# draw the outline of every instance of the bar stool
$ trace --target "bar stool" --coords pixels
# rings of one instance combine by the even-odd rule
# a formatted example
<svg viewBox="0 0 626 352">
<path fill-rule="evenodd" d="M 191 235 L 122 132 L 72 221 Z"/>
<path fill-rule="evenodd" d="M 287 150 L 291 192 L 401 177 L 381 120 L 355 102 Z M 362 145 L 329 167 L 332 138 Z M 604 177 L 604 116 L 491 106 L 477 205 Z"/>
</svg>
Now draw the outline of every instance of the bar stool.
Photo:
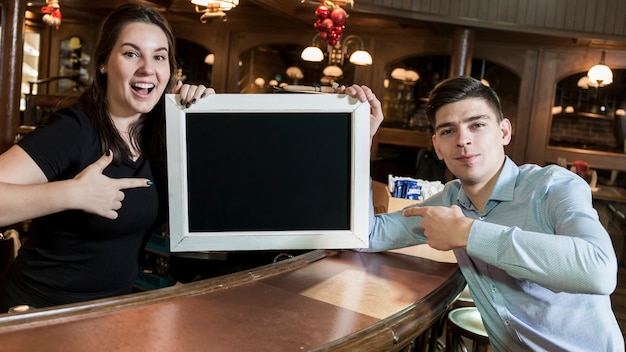
<svg viewBox="0 0 626 352">
<path fill-rule="evenodd" d="M 432 352 L 445 350 L 447 323 L 448 318 L 447 314 L 445 314 L 435 322 L 430 328 L 430 329 L 420 336 L 416 341 L 416 347 L 413 351 Z M 459 294 L 455 300 L 449 305 L 448 312 L 461 307 L 475 307 L 474 301 L 466 284 L 464 288 Z"/>
<path fill-rule="evenodd" d="M 476 307 L 462 307 L 451 310 L 448 314 L 446 341 L 446 352 L 455 352 L 459 351 L 466 352 L 486 352 L 491 350 L 487 333 L 485 329 L 479 312 Z M 467 340 L 471 341 L 471 349 L 468 349 L 466 342 Z"/>
</svg>

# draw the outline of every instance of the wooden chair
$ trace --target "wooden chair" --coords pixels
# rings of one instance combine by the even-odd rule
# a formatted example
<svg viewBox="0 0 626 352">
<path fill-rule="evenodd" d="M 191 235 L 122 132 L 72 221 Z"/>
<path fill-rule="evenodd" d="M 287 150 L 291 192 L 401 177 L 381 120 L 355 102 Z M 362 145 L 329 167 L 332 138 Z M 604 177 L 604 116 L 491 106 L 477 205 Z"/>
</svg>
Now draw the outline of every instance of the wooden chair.
<svg viewBox="0 0 626 352">
<path fill-rule="evenodd" d="M 29 92 L 25 96 L 25 110 L 21 119 L 20 124 L 15 133 L 15 142 L 39 126 L 46 122 L 48 117 L 56 110 L 63 101 L 77 93 L 84 88 L 84 83 L 75 77 L 69 76 L 55 76 L 34 81 L 29 81 Z M 50 83 L 59 81 L 60 80 L 69 80 L 76 83 L 77 90 L 73 89 L 53 94 L 46 94 Z M 44 85 L 45 89 L 43 89 L 44 93 L 38 94 L 33 93 L 35 85 Z"/>
<path fill-rule="evenodd" d="M 84 85 L 78 78 L 70 76 L 55 76 L 47 78 L 29 82 L 29 93 L 25 95 L 25 108 L 22 125 L 31 126 L 38 126 L 45 122 L 48 116 L 55 110 L 56 110 L 61 102 L 71 96 L 77 93 Z M 44 93 L 48 91 L 47 87 L 50 83 L 59 81 L 60 80 L 69 80 L 76 83 L 78 90 L 71 90 L 53 94 L 33 94 L 33 92 L 35 85 L 45 85 Z"/>
</svg>

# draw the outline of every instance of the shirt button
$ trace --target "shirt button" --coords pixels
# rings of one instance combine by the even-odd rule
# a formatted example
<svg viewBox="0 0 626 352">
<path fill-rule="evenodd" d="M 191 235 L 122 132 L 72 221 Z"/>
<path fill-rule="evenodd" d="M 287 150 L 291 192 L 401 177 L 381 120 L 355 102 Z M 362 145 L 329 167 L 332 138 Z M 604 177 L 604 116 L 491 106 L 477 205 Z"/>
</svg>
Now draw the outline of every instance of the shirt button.
<svg viewBox="0 0 626 352">
<path fill-rule="evenodd" d="M 495 292 L 498 290 L 494 287 L 492 287 L 492 292 L 496 293 Z"/>
<path fill-rule="evenodd" d="M 483 221 L 484 220 L 484 216 L 480 216 L 479 219 L 479 220 Z"/>
<path fill-rule="evenodd" d="M 505 325 L 509 326 L 510 325 L 510 321 L 509 320 L 505 320 Z"/>
</svg>

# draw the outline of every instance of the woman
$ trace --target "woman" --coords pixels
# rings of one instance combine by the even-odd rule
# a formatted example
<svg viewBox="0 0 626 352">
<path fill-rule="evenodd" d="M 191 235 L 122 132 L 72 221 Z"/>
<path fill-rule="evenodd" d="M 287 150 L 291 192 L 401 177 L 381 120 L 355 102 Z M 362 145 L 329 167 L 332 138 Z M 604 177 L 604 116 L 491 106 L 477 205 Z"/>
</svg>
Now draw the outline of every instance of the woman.
<svg viewBox="0 0 626 352">
<path fill-rule="evenodd" d="M 132 283 L 138 271 L 138 256 L 148 235 L 166 221 L 164 93 L 170 92 L 178 94 L 182 104 L 187 106 L 208 94 L 214 94 L 214 89 L 173 83 L 172 78 L 176 70 L 174 36 L 165 19 L 151 8 L 126 3 L 114 11 L 105 21 L 95 54 L 96 74 L 93 82 L 70 107 L 61 109 L 51 116 L 49 122 L 28 135 L 0 156 L 0 227 L 33 218 L 31 234 L 13 263 L 0 278 L 0 312 L 5 312 L 12 306 L 26 304 L 38 308 L 121 295 L 132 292 Z"/>
</svg>

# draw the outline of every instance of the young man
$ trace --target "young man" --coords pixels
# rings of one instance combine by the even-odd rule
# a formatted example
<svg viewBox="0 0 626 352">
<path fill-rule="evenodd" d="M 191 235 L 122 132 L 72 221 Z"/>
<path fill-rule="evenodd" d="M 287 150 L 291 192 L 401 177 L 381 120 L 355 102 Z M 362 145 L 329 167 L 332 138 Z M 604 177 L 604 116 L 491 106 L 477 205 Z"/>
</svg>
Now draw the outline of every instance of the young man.
<svg viewBox="0 0 626 352">
<path fill-rule="evenodd" d="M 454 77 L 439 83 L 430 94 L 426 112 L 434 128 L 433 143 L 437 155 L 458 179 L 447 183 L 443 191 L 418 205 L 396 213 L 371 216 L 370 251 L 380 251 L 425 243 L 438 250 L 453 250 L 487 330 L 492 347 L 497 351 L 624 351 L 624 340 L 611 308 L 610 295 L 616 287 L 617 261 L 610 237 L 599 221 L 597 213 L 592 206 L 591 193 L 588 184 L 575 174 L 558 166 L 517 165 L 505 155 L 504 148 L 511 140 L 511 122 L 503 117 L 498 97 L 492 89 L 469 77 Z"/>
</svg>

